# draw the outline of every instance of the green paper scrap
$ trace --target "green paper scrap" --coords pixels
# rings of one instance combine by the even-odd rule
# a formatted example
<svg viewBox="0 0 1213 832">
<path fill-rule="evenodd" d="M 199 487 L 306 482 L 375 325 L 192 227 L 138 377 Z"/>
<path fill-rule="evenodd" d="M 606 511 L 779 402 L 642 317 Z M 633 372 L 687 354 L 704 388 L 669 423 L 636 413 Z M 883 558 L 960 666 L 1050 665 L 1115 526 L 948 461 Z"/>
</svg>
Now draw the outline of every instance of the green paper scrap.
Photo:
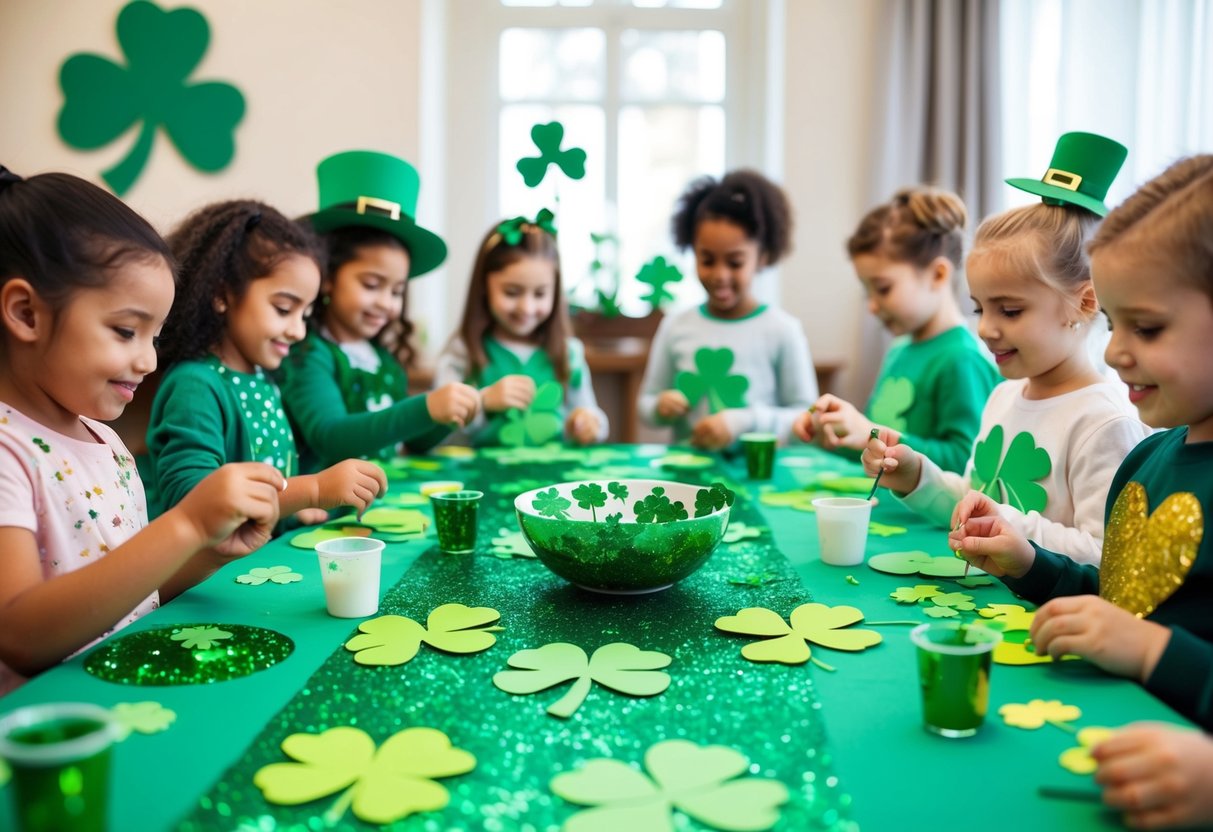
<svg viewBox="0 0 1213 832">
<path fill-rule="evenodd" d="M 338 519 L 347 523 L 368 526 L 375 530 L 375 537 L 380 532 L 399 535 L 413 535 L 422 534 L 430 524 L 430 517 L 415 508 L 408 508 L 393 506 L 373 507 L 362 514 L 360 519 L 350 516 Z"/>
<path fill-rule="evenodd" d="M 637 282 L 649 286 L 648 293 L 640 297 L 642 301 L 650 305 L 653 310 L 658 310 L 667 303 L 674 300 L 674 295 L 665 287 L 669 284 L 680 282 L 683 277 L 682 273 L 675 265 L 668 263 L 663 256 L 657 256 L 641 267 L 635 278 Z"/>
<path fill-rule="evenodd" d="M 745 407 L 749 380 L 746 376 L 729 374 L 735 359 L 733 351 L 724 347 L 716 349 L 704 347 L 697 350 L 694 356 L 696 371 L 679 371 L 675 377 L 674 385 L 687 399 L 692 409 L 706 396 L 711 414 L 727 409 Z"/>
<path fill-rule="evenodd" d="M 360 633 L 345 643 L 345 649 L 355 653 L 354 661 L 362 665 L 379 666 L 405 664 L 417 655 L 422 641 L 446 653 L 476 653 L 490 648 L 497 640 L 493 633 L 504 629 L 499 626 L 484 626 L 495 623 L 500 616 L 496 610 L 486 607 L 471 608 L 461 604 L 444 604 L 434 609 L 428 616 L 426 627 L 405 616 L 386 615 L 362 622 L 359 626 Z"/>
<path fill-rule="evenodd" d="M 901 433 L 906 432 L 907 421 L 906 416 L 915 399 L 915 385 L 911 379 L 904 377 L 885 377 L 871 398 L 868 407 L 869 417 L 873 423 L 886 426 Z"/>
<path fill-rule="evenodd" d="M 926 577 L 960 578 L 964 576 L 966 562 L 951 556 L 932 557 L 928 552 L 914 551 L 887 553 L 873 556 L 868 559 L 867 564 L 872 569 L 894 575 L 905 575 L 920 574 Z M 969 575 L 984 575 L 985 573 L 973 568 Z"/>
<path fill-rule="evenodd" d="M 759 502 L 764 505 L 773 507 L 794 509 L 800 511 L 812 513 L 817 511 L 811 502 L 819 497 L 834 496 L 830 493 L 821 491 L 807 491 L 800 489 L 786 491 L 764 491 L 760 493 Z"/>
<path fill-rule="evenodd" d="M 670 683 L 670 676 L 659 669 L 669 666 L 671 660 L 668 655 L 654 651 L 644 651 L 628 643 L 616 642 L 599 647 L 588 660 L 584 650 L 577 645 L 557 642 L 536 649 L 519 651 L 509 658 L 508 664 L 516 670 L 502 671 L 493 676 L 493 684 L 505 692 L 515 694 L 531 694 L 571 681 L 575 683 L 564 696 L 547 708 L 548 714 L 567 719 L 580 707 L 594 682 L 619 692 L 635 696 L 655 696 L 665 691 Z"/>
<path fill-rule="evenodd" d="M 1047 451 L 1036 446 L 1032 434 L 1025 431 L 1014 436 L 1003 457 L 1004 431 L 1002 425 L 995 425 L 984 440 L 978 442 L 974 448 L 973 488 L 982 492 L 996 501 L 1005 503 L 1025 513 L 1032 511 L 1044 512 L 1048 498 L 1047 491 L 1038 483 L 1050 474 L 1052 464 Z"/>
<path fill-rule="evenodd" d="M 722 538 L 722 543 L 729 544 L 736 543 L 745 540 L 761 538 L 768 529 L 763 526 L 751 526 L 741 521 L 731 521 L 726 529 Z"/>
<path fill-rule="evenodd" d="M 117 741 L 123 741 L 133 732 L 151 734 L 166 731 L 177 718 L 176 712 L 154 701 L 116 703 L 110 710 L 117 729 Z"/>
<path fill-rule="evenodd" d="M 1007 725 L 1028 730 L 1036 730 L 1048 724 L 1067 730 L 1074 730 L 1067 724 L 1081 718 L 1081 711 L 1078 707 L 1064 704 L 1059 700 L 1048 700 L 1034 699 L 1025 704 L 1011 703 L 1001 706 L 998 711 Z"/>
<path fill-rule="evenodd" d="M 971 575 L 968 577 L 962 577 L 955 582 L 962 587 L 971 589 L 986 586 L 994 585 L 994 579 L 981 575 Z"/>
<path fill-rule="evenodd" d="M 371 536 L 373 529 L 369 527 L 355 524 L 343 525 L 333 522 L 324 525 L 311 528 L 294 535 L 289 541 L 291 546 L 303 549 L 314 549 L 317 544 L 323 541 L 346 537 L 356 537 L 363 538 Z"/>
<path fill-rule="evenodd" d="M 217 645 L 219 641 L 232 638 L 233 633 L 216 627 L 206 626 L 182 627 L 171 636 L 171 640 L 181 642 L 181 646 L 187 649 L 196 649 L 207 650 Z"/>
<path fill-rule="evenodd" d="M 990 604 L 977 611 L 979 615 L 987 620 L 987 625 L 996 629 L 1011 630 L 1029 630 L 1035 617 L 1035 611 L 1029 611 L 1021 605 L 1007 604 Z"/>
<path fill-rule="evenodd" d="M 871 492 L 873 480 L 863 476 L 844 475 L 839 473 L 826 471 L 812 474 L 800 485 L 803 490 L 810 491 L 829 492 L 820 496 L 835 496 L 839 494 L 867 496 Z"/>
<path fill-rule="evenodd" d="M 300 573 L 294 572 L 291 567 L 282 565 L 268 567 L 258 567 L 250 569 L 248 573 L 242 574 L 236 577 L 235 581 L 240 584 L 256 586 L 269 582 L 281 585 L 302 581 L 303 577 Z"/>
<path fill-rule="evenodd" d="M 521 531 L 512 531 L 504 527 L 500 529 L 497 536 L 490 539 L 490 554 L 502 559 L 518 558 L 535 559 L 536 555 Z"/>
<path fill-rule="evenodd" d="M 1076 737 L 1079 745 L 1062 752 L 1059 756 L 1058 762 L 1062 767 L 1075 774 L 1082 775 L 1091 775 L 1098 769 L 1098 764 L 1090 753 L 1092 749 L 1115 733 L 1114 729 L 1098 726 L 1093 726 L 1079 730 Z"/>
<path fill-rule="evenodd" d="M 842 629 L 863 620 L 864 615 L 859 609 L 849 606 L 830 607 L 820 603 L 809 603 L 797 607 L 790 615 L 790 625 L 777 613 L 769 609 L 758 607 L 742 609 L 735 615 L 718 618 L 714 624 L 718 629 L 739 634 L 775 638 L 746 645 L 741 652 L 743 657 L 753 662 L 777 662 L 785 664 L 802 664 L 812 658 L 808 643 L 842 651 L 860 651 L 880 643 L 883 637 L 875 631 L 860 629 Z"/>
<path fill-rule="evenodd" d="M 845 578 L 846 582 L 851 585 L 858 586 L 861 584 L 853 575 L 846 575 Z"/>
<path fill-rule="evenodd" d="M 686 452 L 668 453 L 652 462 L 655 467 L 660 467 L 684 469 L 705 469 L 713 466 L 717 463 L 713 458 L 705 455 Z"/>
<path fill-rule="evenodd" d="M 127 193 L 138 179 L 148 162 L 158 129 L 162 128 L 185 161 L 200 171 L 211 173 L 227 168 L 235 154 L 235 132 L 245 113 L 244 96 L 232 85 L 218 81 L 191 82 L 188 77 L 201 63 L 209 47 L 210 33 L 206 18 L 194 8 L 182 7 L 167 11 L 150 2 L 137 0 L 124 6 L 116 19 L 117 40 L 126 60 L 126 66 L 91 52 L 71 55 L 60 68 L 59 81 L 65 100 L 57 121 L 59 135 L 67 145 L 83 150 L 95 150 L 117 141 L 141 122 L 139 134 L 123 159 L 100 175 L 119 197 Z"/>
<path fill-rule="evenodd" d="M 563 124 L 557 120 L 546 124 L 535 124 L 531 130 L 531 136 L 539 152 L 539 157 L 522 157 L 516 164 L 516 169 L 520 172 L 527 187 L 535 188 L 542 182 L 550 165 L 555 165 L 572 180 L 581 180 L 585 175 L 586 152 L 582 149 L 574 147 L 565 150 L 561 149 L 565 131 Z"/>
<path fill-rule="evenodd" d="M 576 771 L 559 774 L 549 783 L 553 793 L 573 804 L 596 807 L 574 815 L 563 825 L 566 832 L 613 832 L 622 828 L 635 832 L 664 832 L 686 826 L 682 821 L 676 824 L 671 812 L 677 810 L 704 825 L 721 830 L 766 830 L 776 825 L 782 816 L 779 808 L 791 798 L 788 788 L 779 781 L 746 775 L 754 769 L 745 755 L 726 746 L 701 746 L 686 740 L 677 739 L 656 743 L 644 753 L 645 774 L 622 760 L 602 758 L 588 760 Z"/>
<path fill-rule="evenodd" d="M 915 604 L 941 594 L 940 586 L 920 584 L 912 587 L 898 587 L 889 597 L 902 604 Z"/>
<path fill-rule="evenodd" d="M 558 413 L 564 397 L 564 388 L 559 382 L 551 381 L 540 385 L 529 407 L 524 411 L 514 408 L 507 410 L 505 416 L 507 423 L 501 428 L 500 435 L 501 442 L 506 446 L 512 447 L 525 446 L 542 446 L 561 435 L 563 428 L 563 421 Z"/>
<path fill-rule="evenodd" d="M 429 727 L 410 727 L 390 736 L 378 749 L 371 736 L 354 727 L 335 727 L 318 734 L 298 733 L 288 736 L 281 744 L 282 751 L 295 762 L 269 764 L 256 771 L 253 781 L 268 802 L 283 805 L 299 805 L 341 792 L 331 807 L 316 818 L 326 827 L 336 826 L 349 808 L 362 821 L 378 825 L 392 824 L 414 813 L 439 811 L 449 803 L 449 791 L 434 780 L 466 774 L 475 768 L 476 761 L 472 754 L 453 746 L 447 734 Z"/>
<path fill-rule="evenodd" d="M 882 537 L 890 537 L 907 533 L 907 528 L 898 526 L 883 524 L 872 520 L 869 524 L 869 533 L 875 535 Z"/>
</svg>

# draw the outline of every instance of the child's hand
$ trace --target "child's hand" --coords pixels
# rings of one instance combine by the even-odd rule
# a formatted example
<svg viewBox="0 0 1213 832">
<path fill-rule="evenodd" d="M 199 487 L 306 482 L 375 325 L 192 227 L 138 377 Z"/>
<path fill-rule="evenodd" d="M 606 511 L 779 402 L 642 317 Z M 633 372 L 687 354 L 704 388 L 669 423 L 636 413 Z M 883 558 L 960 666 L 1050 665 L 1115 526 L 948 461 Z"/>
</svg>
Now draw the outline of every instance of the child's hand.
<svg viewBox="0 0 1213 832">
<path fill-rule="evenodd" d="M 671 389 L 661 392 L 658 397 L 656 405 L 656 413 L 659 418 L 669 421 L 685 416 L 690 410 L 689 401 L 681 391 Z"/>
<path fill-rule="evenodd" d="M 1080 655 L 1112 674 L 1131 678 L 1144 683 L 1152 672 L 1170 639 L 1170 630 L 1159 624 L 1135 616 L 1096 595 L 1056 597 L 1038 609 L 1030 630 L 1030 636 L 1037 652 L 1057 658 L 1066 654 Z"/>
<path fill-rule="evenodd" d="M 1091 753 L 1099 765 L 1094 780 L 1104 787 L 1103 799 L 1108 806 L 1125 811 L 1127 825 L 1136 828 L 1213 827 L 1213 740 L 1200 732 L 1159 723 L 1138 723 L 1117 731 L 1113 736 L 1096 746 Z"/>
<path fill-rule="evenodd" d="M 513 408 L 524 410 L 529 407 L 536 393 L 536 385 L 531 377 L 519 374 L 505 376 L 494 384 L 480 390 L 481 402 L 486 412 L 498 413 Z"/>
<path fill-rule="evenodd" d="M 861 460 L 866 476 L 875 477 L 883 468 L 884 474 L 880 483 L 897 494 L 904 495 L 917 488 L 921 475 L 922 464 L 920 454 L 908 446 L 900 443 L 900 434 L 896 431 L 886 428 L 878 428 L 878 436 L 874 439 L 869 436 L 861 456 Z"/>
<path fill-rule="evenodd" d="M 387 477 L 379 466 L 369 461 L 357 459 L 347 459 L 317 473 L 315 477 L 316 490 L 311 508 L 327 509 L 342 506 L 354 506 L 359 517 L 368 508 L 375 498 L 387 490 Z"/>
<path fill-rule="evenodd" d="M 723 413 L 717 413 L 704 418 L 694 425 L 690 439 L 690 444 L 696 447 L 711 450 L 717 450 L 728 446 L 733 442 L 734 436 Z"/>
<path fill-rule="evenodd" d="M 874 425 L 849 402 L 830 394 L 826 394 L 820 397 L 813 407 L 811 417 L 813 421 L 813 435 L 820 435 L 820 440 L 824 447 L 831 449 L 842 447 L 857 450 L 863 449 Z"/>
<path fill-rule="evenodd" d="M 452 382 L 426 395 L 426 405 L 429 416 L 435 423 L 448 425 L 453 424 L 461 428 L 466 426 L 475 417 L 480 405 L 480 395 L 476 389 L 468 385 L 456 382 Z"/>
<path fill-rule="evenodd" d="M 997 503 L 981 492 L 970 491 L 956 507 L 952 520 L 952 530 L 949 535 L 949 546 L 976 567 L 994 576 L 1019 578 L 1028 572 L 1035 559 L 1035 550 L 1023 535 L 1001 516 Z"/>
<path fill-rule="evenodd" d="M 246 555 L 268 542 L 279 517 L 279 496 L 285 484 L 284 478 L 274 467 L 258 462 L 226 464 L 211 473 L 195 486 L 172 511 L 180 511 L 198 531 L 200 548 L 210 547 L 222 555 L 234 558 Z"/>
<path fill-rule="evenodd" d="M 581 445 L 589 445 L 597 440 L 600 428 L 599 416 L 591 409 L 583 407 L 573 409 L 566 420 L 565 431 L 566 435 L 575 443 Z"/>
<path fill-rule="evenodd" d="M 815 426 L 813 418 L 813 411 L 806 409 L 797 415 L 792 424 L 792 433 L 803 442 L 808 443 L 813 443 L 815 436 Z"/>
<path fill-rule="evenodd" d="M 297 511 L 293 516 L 296 521 L 305 526 L 316 525 L 326 522 L 329 518 L 329 513 L 323 509 L 315 508 L 307 508 Z"/>
</svg>

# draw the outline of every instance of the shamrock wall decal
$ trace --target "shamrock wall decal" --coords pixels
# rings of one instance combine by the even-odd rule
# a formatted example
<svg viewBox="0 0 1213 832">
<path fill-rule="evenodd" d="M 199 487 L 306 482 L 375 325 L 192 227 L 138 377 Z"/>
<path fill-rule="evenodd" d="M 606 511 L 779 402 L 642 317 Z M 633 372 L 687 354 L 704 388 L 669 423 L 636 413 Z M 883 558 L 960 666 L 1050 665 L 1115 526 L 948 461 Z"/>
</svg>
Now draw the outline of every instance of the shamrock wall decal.
<svg viewBox="0 0 1213 832">
<path fill-rule="evenodd" d="M 973 488 L 982 492 L 996 501 L 1005 503 L 1025 513 L 1032 511 L 1043 512 L 1047 504 L 1047 491 L 1038 483 L 1051 472 L 1051 461 L 1047 451 L 1036 446 L 1032 434 L 1025 431 L 1015 435 L 1003 456 L 1004 431 L 1001 425 L 995 425 L 984 440 L 978 442 L 974 449 Z"/>
<path fill-rule="evenodd" d="M 502 690 L 514 694 L 529 694 L 550 688 L 571 680 L 576 680 L 569 692 L 546 709 L 549 714 L 566 719 L 581 706 L 594 681 L 619 692 L 637 696 L 654 696 L 667 690 L 671 678 L 659 669 L 669 666 L 671 660 L 668 655 L 653 651 L 643 651 L 628 643 L 616 642 L 599 647 L 589 658 L 580 646 L 567 643 L 551 643 L 537 649 L 520 651 L 509 657 L 508 664 L 516 670 L 501 671 L 493 677 L 493 683 Z"/>
<path fill-rule="evenodd" d="M 758 607 L 741 609 L 736 615 L 718 618 L 715 623 L 717 629 L 739 634 L 774 638 L 748 644 L 741 650 L 743 657 L 753 662 L 777 662 L 785 664 L 801 664 L 810 660 L 827 671 L 835 668 L 812 657 L 808 642 L 837 650 L 860 651 L 880 643 L 883 637 L 875 631 L 860 629 L 842 629 L 863 620 L 864 616 L 859 609 L 849 606 L 830 607 L 819 602 L 800 605 L 790 614 L 790 624 L 777 613 L 769 609 Z"/>
<path fill-rule="evenodd" d="M 501 615 L 495 609 L 484 607 L 471 608 L 461 604 L 444 604 L 434 609 L 428 616 L 426 627 L 405 616 L 386 615 L 362 622 L 359 626 L 360 633 L 345 643 L 345 649 L 355 653 L 354 661 L 363 665 L 398 665 L 406 663 L 416 656 L 422 642 L 448 653 L 472 653 L 486 650 L 495 643 L 494 632 L 503 630 L 501 626 L 485 626 L 497 621 Z"/>
<path fill-rule="evenodd" d="M 57 119 L 60 136 L 68 145 L 88 151 L 110 144 L 135 124 L 143 122 L 138 136 L 127 157 L 101 175 L 117 195 L 123 196 L 140 176 L 150 155 L 157 130 L 161 126 L 186 161 L 201 171 L 215 172 L 229 165 L 235 153 L 234 133 L 246 110 L 243 96 L 235 87 L 223 82 L 187 82 L 205 54 L 210 40 L 209 25 L 201 13 L 187 7 L 166 11 L 145 0 L 136 0 L 124 7 L 117 18 L 117 39 L 127 61 L 125 66 L 97 54 L 81 53 L 70 56 L 61 67 L 59 80 L 66 99 Z"/>
<path fill-rule="evenodd" d="M 578 180 L 585 176 L 586 152 L 579 148 L 560 149 L 564 136 L 564 127 L 558 120 L 545 124 L 538 124 L 532 127 L 531 136 L 541 154 L 537 157 L 524 157 L 517 162 L 516 166 L 528 187 L 535 188 L 542 182 L 549 166 L 554 164 L 571 179 Z"/>
<path fill-rule="evenodd" d="M 512 447 L 531 445 L 542 445 L 560 435 L 563 429 L 563 423 L 559 414 L 559 409 L 564 397 L 564 391 L 560 382 L 550 381 L 539 386 L 529 408 L 525 412 L 512 407 L 506 413 L 507 424 L 499 431 L 502 444 Z"/>
<path fill-rule="evenodd" d="M 636 276 L 637 282 L 648 285 L 649 292 L 640 299 L 649 304 L 653 310 L 657 310 L 665 303 L 674 300 L 674 295 L 665 287 L 669 284 L 681 281 L 683 276 L 681 272 L 675 265 L 668 263 L 663 256 L 657 256 L 642 266 Z"/>
<path fill-rule="evenodd" d="M 745 407 L 745 394 L 748 388 L 748 380 L 745 376 L 728 374 L 734 363 L 734 352 L 728 348 L 713 349 L 705 347 L 698 349 L 693 357 L 697 372 L 681 371 L 675 377 L 674 386 L 686 396 L 691 407 L 695 407 L 700 400 L 706 396 L 712 413 L 716 413 L 728 408 Z"/>
</svg>

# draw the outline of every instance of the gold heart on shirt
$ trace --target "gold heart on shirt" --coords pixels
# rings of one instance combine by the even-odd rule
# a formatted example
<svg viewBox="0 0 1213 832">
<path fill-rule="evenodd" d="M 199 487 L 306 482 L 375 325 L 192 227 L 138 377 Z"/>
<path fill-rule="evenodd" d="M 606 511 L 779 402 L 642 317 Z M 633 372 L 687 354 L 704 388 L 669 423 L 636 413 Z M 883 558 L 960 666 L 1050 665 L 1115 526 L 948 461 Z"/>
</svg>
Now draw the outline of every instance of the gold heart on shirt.
<svg viewBox="0 0 1213 832">
<path fill-rule="evenodd" d="M 1144 486 L 1130 481 L 1116 498 L 1106 529 L 1100 573 L 1100 596 L 1141 618 L 1150 614 L 1179 588 L 1194 563 L 1203 535 L 1203 518 L 1200 503 L 1192 493 L 1180 492 L 1169 495 L 1152 514 L 1148 514 L 1148 499 Z"/>
</svg>

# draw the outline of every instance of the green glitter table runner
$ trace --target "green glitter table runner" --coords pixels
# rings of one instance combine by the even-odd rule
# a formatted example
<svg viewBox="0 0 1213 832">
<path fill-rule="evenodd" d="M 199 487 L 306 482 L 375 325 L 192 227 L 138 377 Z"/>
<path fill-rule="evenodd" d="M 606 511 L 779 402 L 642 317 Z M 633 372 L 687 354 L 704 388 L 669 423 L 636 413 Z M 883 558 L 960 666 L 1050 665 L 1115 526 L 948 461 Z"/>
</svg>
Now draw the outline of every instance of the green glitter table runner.
<svg viewBox="0 0 1213 832">
<path fill-rule="evenodd" d="M 442 811 L 411 816 L 392 827 L 404 829 L 552 829 L 581 809 L 555 796 L 547 786 L 554 776 L 602 756 L 639 765 L 647 748 L 661 740 L 677 738 L 734 748 L 751 758 L 751 775 L 783 781 L 791 794 L 776 829 L 835 828 L 846 825 L 847 800 L 835 778 L 809 668 L 751 664 L 739 656 L 740 641 L 713 629 L 714 619 L 750 605 L 787 611 L 812 599 L 768 533 L 721 546 L 703 568 L 671 589 L 644 597 L 599 596 L 568 585 L 535 560 L 501 559 L 489 554 L 491 530 L 517 527 L 512 508 L 514 470 L 480 458 L 460 472 L 465 484 L 487 491 L 476 555 L 442 555 L 435 547 L 424 553 L 383 599 L 379 615 L 396 614 L 423 621 L 432 609 L 446 603 L 493 607 L 501 613 L 497 645 L 475 655 L 449 655 L 424 647 L 412 661 L 395 667 L 362 667 L 340 646 L 199 803 L 180 828 L 309 829 L 334 800 L 330 798 L 295 807 L 268 805 L 252 780 L 263 765 L 288 760 L 279 747 L 287 735 L 355 725 L 378 742 L 409 726 L 436 727 L 478 759 L 474 772 L 442 782 L 451 792 L 451 804 Z M 491 680 L 514 652 L 560 641 L 576 644 L 589 653 L 606 643 L 622 641 L 672 656 L 670 689 L 653 698 L 633 698 L 596 685 L 568 720 L 548 716 L 544 708 L 564 693 L 560 687 L 531 696 L 513 696 L 494 687 Z M 637 475 L 706 483 L 725 478 L 720 468 L 669 475 L 651 470 L 645 460 L 628 460 Z M 529 463 L 524 474 L 543 483 L 565 481 L 570 465 Z M 733 507 L 732 520 L 757 528 L 763 521 L 750 500 L 742 499 Z M 363 829 L 366 825 L 347 812 L 334 828 Z M 611 476 L 625 476 L 627 466 L 615 460 Z M 699 828 L 682 816 L 679 827 Z"/>
</svg>

